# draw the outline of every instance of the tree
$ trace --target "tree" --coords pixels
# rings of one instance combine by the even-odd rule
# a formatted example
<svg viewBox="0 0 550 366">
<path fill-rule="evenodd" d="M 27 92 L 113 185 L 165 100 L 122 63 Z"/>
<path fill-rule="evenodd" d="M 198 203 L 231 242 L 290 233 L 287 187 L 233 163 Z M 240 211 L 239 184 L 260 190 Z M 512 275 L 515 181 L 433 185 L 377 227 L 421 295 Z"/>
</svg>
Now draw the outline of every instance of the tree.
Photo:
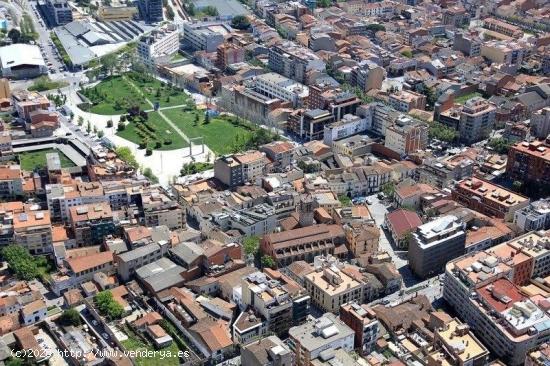
<svg viewBox="0 0 550 366">
<path fill-rule="evenodd" d="M 195 112 L 194 121 L 193 125 L 196 126 L 198 125 L 199 119 L 199 115 L 196 113 Z"/>
<path fill-rule="evenodd" d="M 74 308 L 70 308 L 66 310 L 65 310 L 61 316 L 60 319 L 61 324 L 67 326 L 78 326 L 81 324 L 81 320 L 79 312 L 75 309 Z"/>
<path fill-rule="evenodd" d="M 322 8 L 326 8 L 331 6 L 332 5 L 332 1 L 330 0 L 318 0 L 317 3 L 318 7 Z"/>
<path fill-rule="evenodd" d="M 261 259 L 261 263 L 262 267 L 267 268 L 274 268 L 275 266 L 275 262 L 273 258 L 271 256 L 267 255 L 263 255 Z"/>
<path fill-rule="evenodd" d="M 202 9 L 202 13 L 203 13 L 208 16 L 218 16 L 219 14 L 218 9 L 214 6 L 211 5 L 207 6 Z"/>
<path fill-rule="evenodd" d="M 108 120 L 107 123 L 107 128 L 112 128 L 113 126 L 113 122 L 112 120 Z"/>
<path fill-rule="evenodd" d="M 512 185 L 512 189 L 516 192 L 521 192 L 523 188 L 523 182 L 519 181 L 514 181 Z"/>
<path fill-rule="evenodd" d="M 432 122 L 429 127 L 429 137 L 438 139 L 438 140 L 450 143 L 456 140 L 458 136 L 458 132 L 454 129 L 437 122 Z"/>
<path fill-rule="evenodd" d="M 124 161 L 131 166 L 137 169 L 139 166 L 135 157 L 131 151 L 130 148 L 126 147 L 118 147 L 115 151 L 117 155 L 120 159 Z"/>
<path fill-rule="evenodd" d="M 511 144 L 508 140 L 501 137 L 497 138 L 494 138 L 490 140 L 489 140 L 488 144 L 493 150 L 499 154 L 507 154 Z"/>
<path fill-rule="evenodd" d="M 103 130 L 99 130 L 97 133 L 98 138 L 102 138 L 104 136 L 104 132 Z"/>
<path fill-rule="evenodd" d="M 236 15 L 232 20 L 231 24 L 233 28 L 241 30 L 247 30 L 250 26 L 250 22 L 246 16 L 242 15 Z"/>
<path fill-rule="evenodd" d="M 204 117 L 204 122 L 202 123 L 206 125 L 210 123 L 210 115 L 208 110 L 207 110 Z"/>
<path fill-rule="evenodd" d="M 385 196 L 392 199 L 395 192 L 395 184 L 391 181 L 386 183 L 381 187 L 381 189 Z"/>
<path fill-rule="evenodd" d="M 84 120 L 82 116 L 79 116 L 77 120 L 79 126 L 83 126 L 82 125 L 84 122 Z"/>
<path fill-rule="evenodd" d="M 166 16 L 168 20 L 174 20 L 175 16 L 175 14 L 171 6 L 167 6 L 166 9 Z"/>
<path fill-rule="evenodd" d="M 246 237 L 243 241 L 243 245 L 244 251 L 247 255 L 251 255 L 256 256 L 259 252 L 259 248 L 260 238 L 257 236 L 248 236 L 250 237 Z"/>
<path fill-rule="evenodd" d="M 143 175 L 148 178 L 151 182 L 155 183 L 155 184 L 159 182 L 158 177 L 155 176 L 150 168 L 145 168 L 143 171 Z"/>
<path fill-rule="evenodd" d="M 109 74 L 111 77 L 116 66 L 118 61 L 117 58 L 116 54 L 112 53 L 104 56 L 100 59 L 101 70 L 105 73 Z"/>
<path fill-rule="evenodd" d="M 147 147 L 146 149 L 145 156 L 149 156 L 152 155 L 152 149 Z"/>
<path fill-rule="evenodd" d="M 402 55 L 407 58 L 412 58 L 413 56 L 412 51 L 410 50 L 405 50 L 401 52 L 401 56 Z"/>
<path fill-rule="evenodd" d="M 117 131 L 119 131 L 120 132 L 125 130 L 125 123 L 123 122 L 119 122 L 117 126 Z"/>
<path fill-rule="evenodd" d="M 12 41 L 12 43 L 19 43 L 19 42 L 21 38 L 21 32 L 17 29 L 13 28 L 8 32 L 8 36 Z"/>
<path fill-rule="evenodd" d="M 422 95 L 423 93 L 426 97 L 427 110 L 433 110 L 437 99 L 435 92 L 433 88 L 424 86 L 422 90 Z"/>
<path fill-rule="evenodd" d="M 117 319 L 121 318 L 124 313 L 124 308 L 114 299 L 112 294 L 110 290 L 106 290 L 99 293 L 94 297 L 94 301 L 101 315 L 106 316 L 109 320 Z"/>
<path fill-rule="evenodd" d="M 375 33 L 379 31 L 386 31 L 386 27 L 380 24 L 373 23 L 366 26 L 367 29 L 370 30 Z"/>
<path fill-rule="evenodd" d="M 87 133 L 90 133 L 91 131 L 91 125 L 90 121 L 87 121 L 86 129 Z"/>
<path fill-rule="evenodd" d="M 7 262 L 10 269 L 15 273 L 16 277 L 22 280 L 31 280 L 36 278 L 39 276 L 39 272 L 36 260 L 31 256 L 27 249 L 18 245 L 10 245 L 3 248 L 1 252 L 2 258 Z"/>
</svg>

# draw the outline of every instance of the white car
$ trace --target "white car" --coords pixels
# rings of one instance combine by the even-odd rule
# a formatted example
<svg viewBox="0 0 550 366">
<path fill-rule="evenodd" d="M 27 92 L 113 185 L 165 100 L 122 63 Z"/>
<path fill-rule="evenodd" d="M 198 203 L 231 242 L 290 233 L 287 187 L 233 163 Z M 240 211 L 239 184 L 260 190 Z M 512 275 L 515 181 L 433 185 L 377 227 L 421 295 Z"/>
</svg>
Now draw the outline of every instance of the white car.
<svg viewBox="0 0 550 366">
<path fill-rule="evenodd" d="M 92 319 L 92 323 L 95 327 L 96 326 L 98 325 L 98 321 L 94 319 L 93 321 Z"/>
<path fill-rule="evenodd" d="M 106 333 L 102 333 L 102 337 L 106 340 L 110 339 L 109 338 L 108 334 Z"/>
</svg>

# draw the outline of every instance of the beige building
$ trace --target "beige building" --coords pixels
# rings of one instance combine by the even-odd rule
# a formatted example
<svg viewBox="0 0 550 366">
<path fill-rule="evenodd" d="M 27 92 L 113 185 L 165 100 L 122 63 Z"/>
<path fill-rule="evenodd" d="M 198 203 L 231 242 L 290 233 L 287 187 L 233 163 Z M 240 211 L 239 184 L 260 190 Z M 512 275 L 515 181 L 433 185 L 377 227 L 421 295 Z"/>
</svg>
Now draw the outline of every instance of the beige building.
<svg viewBox="0 0 550 366">
<path fill-rule="evenodd" d="M 517 42 L 503 41 L 491 41 L 489 42 L 485 42 L 481 47 L 481 56 L 485 57 L 494 63 L 508 65 L 508 66 L 515 65 L 521 65 L 523 59 L 526 55 L 527 51 L 526 47 L 522 44 Z"/>
<path fill-rule="evenodd" d="M 268 161 L 265 156 L 265 154 L 259 151 L 254 150 L 243 153 L 234 155 L 234 159 L 241 164 L 243 179 L 245 181 L 254 181 L 258 178 L 264 176 L 264 169 Z"/>
<path fill-rule="evenodd" d="M 159 192 L 149 192 L 149 194 L 142 195 L 143 209 L 144 213 L 145 225 L 150 227 L 164 225 L 166 226 L 171 230 L 184 228 L 186 223 L 185 220 L 185 213 L 178 203 L 170 199 L 165 195 Z"/>
<path fill-rule="evenodd" d="M 459 125 L 460 139 L 465 142 L 472 143 L 488 138 L 495 124 L 496 108 L 494 105 L 481 97 L 476 97 L 467 101 L 461 109 Z"/>
<path fill-rule="evenodd" d="M 13 217 L 14 239 L 15 243 L 27 249 L 32 255 L 50 253 L 52 250 L 52 230 L 50 218 L 50 213 L 47 211 L 31 211 L 29 210 L 22 213 L 16 214 Z"/>
<path fill-rule="evenodd" d="M 408 112 L 414 109 L 424 110 L 426 106 L 426 96 L 422 94 L 406 90 L 402 90 L 389 96 L 389 101 L 391 106 L 395 109 L 402 112 Z"/>
<path fill-rule="evenodd" d="M 378 251 L 379 247 L 380 230 L 373 222 L 352 222 L 344 226 L 344 231 L 346 236 L 346 240 L 348 244 L 348 249 L 352 252 L 355 257 L 374 255 Z"/>
<path fill-rule="evenodd" d="M 362 304 L 363 296 L 363 284 L 349 276 L 343 272 L 344 266 L 334 257 L 330 256 L 324 257 L 320 256 L 315 258 L 314 271 L 304 276 L 304 286 L 311 296 L 311 302 L 322 310 L 326 312 L 338 313 L 341 305 L 345 304 L 351 301 L 355 301 Z"/>
<path fill-rule="evenodd" d="M 96 15 L 98 20 L 106 22 L 115 21 L 132 20 L 138 11 L 136 7 L 128 6 L 118 7 L 104 6 L 100 6 L 97 11 Z"/>
<path fill-rule="evenodd" d="M 11 92 L 9 84 L 9 80 L 5 78 L 1 78 L 0 81 L 0 99 L 6 99 L 11 98 Z"/>
</svg>

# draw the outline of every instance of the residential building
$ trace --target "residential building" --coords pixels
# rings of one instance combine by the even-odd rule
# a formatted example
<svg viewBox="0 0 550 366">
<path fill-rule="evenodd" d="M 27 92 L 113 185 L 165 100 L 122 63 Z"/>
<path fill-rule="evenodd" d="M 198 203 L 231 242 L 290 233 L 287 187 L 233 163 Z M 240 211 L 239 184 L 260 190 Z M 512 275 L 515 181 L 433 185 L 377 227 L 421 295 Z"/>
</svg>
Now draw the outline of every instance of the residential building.
<svg viewBox="0 0 550 366">
<path fill-rule="evenodd" d="M 15 243 L 25 248 L 33 255 L 47 254 L 52 253 L 53 249 L 52 244 L 52 229 L 49 211 L 31 210 L 25 210 L 25 212 L 18 213 L 13 215 L 13 234 Z"/>
<path fill-rule="evenodd" d="M 363 109 L 363 106 L 358 108 L 358 115 L 345 114 L 338 122 L 328 124 L 324 126 L 323 141 L 327 146 L 333 146 L 334 142 L 366 131 L 371 129 L 372 123 L 372 108 L 367 108 Z M 365 114 L 361 115 L 361 111 L 365 111 Z"/>
<path fill-rule="evenodd" d="M 244 183 L 243 170 L 241 164 L 232 156 L 222 156 L 215 161 L 214 166 L 214 175 L 216 179 L 217 179 L 230 188 L 242 185 Z"/>
<path fill-rule="evenodd" d="M 341 305 L 354 301 L 361 303 L 364 298 L 364 284 L 353 277 L 344 272 L 344 264 L 336 258 L 329 255 L 330 256 L 316 256 L 314 262 L 314 271 L 305 275 L 303 279 L 305 288 L 310 295 L 312 304 L 325 312 L 339 313 Z"/>
<path fill-rule="evenodd" d="M 47 307 L 46 303 L 43 299 L 39 299 L 28 304 L 22 307 L 21 311 L 22 321 L 23 325 L 30 325 L 39 322 L 43 320 L 47 317 Z"/>
<path fill-rule="evenodd" d="M 216 52 L 217 48 L 224 42 L 225 36 L 231 33 L 231 28 L 224 22 L 215 21 L 211 22 L 194 22 L 196 23 L 189 22 L 184 24 L 184 36 L 182 42 L 182 46 L 185 48 L 190 48 L 196 50 L 203 50 L 207 52 Z"/>
<path fill-rule="evenodd" d="M 171 199 L 163 193 L 154 190 L 146 194 L 142 194 L 142 203 L 145 225 L 149 227 L 164 226 L 171 230 L 182 229 L 186 227 L 185 213 L 179 204 Z"/>
<path fill-rule="evenodd" d="M 70 208 L 70 222 L 73 233 L 74 233 L 76 242 L 78 246 L 101 244 L 106 236 L 114 233 L 115 229 L 111 207 L 108 203 L 104 202 L 100 203 L 76 206 Z"/>
<path fill-rule="evenodd" d="M 513 192 L 487 181 L 477 178 L 473 178 L 460 181 L 452 188 L 452 199 L 466 206 L 487 216 L 501 218 L 507 221 L 512 221 L 516 211 L 527 206 L 530 203 L 528 198 Z"/>
<path fill-rule="evenodd" d="M 67 0 L 46 0 L 41 6 L 44 14 L 48 22 L 52 26 L 60 26 L 64 25 L 73 21 L 72 9 Z"/>
<path fill-rule="evenodd" d="M 109 251 L 105 252 L 98 252 L 94 254 L 66 259 L 64 260 L 64 264 L 62 271 L 52 274 L 51 287 L 53 292 L 58 296 L 71 289 L 78 288 L 83 282 L 91 281 L 96 273 L 104 273 L 108 275 L 113 274 L 114 268 L 113 253 Z"/>
<path fill-rule="evenodd" d="M 373 89 L 378 89 L 379 91 L 382 87 L 382 84 L 386 76 L 386 72 L 383 68 L 376 64 L 367 60 L 361 62 L 356 66 L 352 68 L 350 79 L 351 85 L 359 87 L 362 91 L 367 92 Z"/>
<path fill-rule="evenodd" d="M 0 168 L 0 197 L 15 197 L 23 195 L 23 181 L 21 171 L 19 165 L 2 165 Z"/>
<path fill-rule="evenodd" d="M 550 185 L 550 153 L 550 147 L 546 142 L 540 141 L 535 141 L 531 142 L 520 142 L 510 147 L 507 160 L 506 173 L 511 179 L 519 181 L 524 185 L 535 185 L 535 188 L 541 188 Z"/>
<path fill-rule="evenodd" d="M 490 30 L 503 34 L 509 37 L 516 38 L 520 38 L 523 36 L 523 32 L 520 27 L 511 24 L 501 20 L 489 17 L 483 20 L 483 27 Z"/>
<path fill-rule="evenodd" d="M 493 129 L 495 121 L 496 107 L 491 103 L 480 97 L 476 97 L 469 100 L 464 104 L 460 113 L 460 120 L 458 128 L 461 140 L 467 143 L 474 143 L 484 139 L 487 139 Z"/>
<path fill-rule="evenodd" d="M 426 96 L 422 94 L 411 91 L 401 90 L 396 93 L 390 94 L 389 98 L 389 102 L 392 107 L 397 110 L 403 112 L 407 113 L 414 109 L 424 110 L 426 106 Z"/>
<path fill-rule="evenodd" d="M 465 8 L 461 6 L 452 6 L 447 8 L 442 11 L 443 19 L 443 24 L 452 26 L 457 28 L 461 28 L 464 25 L 469 23 L 469 15 Z"/>
<path fill-rule="evenodd" d="M 549 316 L 519 290 L 507 277 L 510 270 L 506 263 L 501 262 L 496 258 L 483 252 L 479 252 L 453 260 L 446 265 L 445 280 L 443 294 L 445 299 L 453 308 L 461 319 L 471 325 L 473 331 L 487 347 L 494 356 L 498 357 L 508 365 L 515 366 L 524 364 L 526 355 L 529 350 L 544 342 L 550 335 Z"/>
<path fill-rule="evenodd" d="M 426 278 L 443 271 L 444 267 L 447 262 L 464 254 L 466 234 L 463 223 L 455 216 L 451 215 L 447 215 L 436 219 L 420 226 L 417 229 L 412 235 L 408 252 L 409 264 L 414 274 L 422 278 Z"/>
<path fill-rule="evenodd" d="M 342 349 L 349 353 L 353 350 L 354 340 L 354 331 L 345 324 L 335 314 L 328 313 L 319 318 L 308 322 L 302 325 L 290 328 L 289 333 L 289 346 L 295 355 L 296 366 L 306 366 L 310 365 L 312 361 L 318 358 L 325 359 L 329 357 L 335 349 Z"/>
<path fill-rule="evenodd" d="M 446 358 L 450 364 L 459 366 L 474 365 L 486 365 L 490 357 L 490 353 L 481 341 L 480 342 L 470 330 L 470 325 L 461 323 L 457 318 L 443 324 L 443 328 L 435 330 L 434 339 L 435 348 L 442 350 L 446 354 Z"/>
<path fill-rule="evenodd" d="M 297 260 L 304 260 L 312 263 L 315 257 L 323 255 L 333 254 L 336 245 L 343 243 L 345 238 L 343 230 L 340 225 L 333 225 L 319 224 L 287 231 L 269 234 L 264 236 L 261 241 L 262 253 L 270 256 L 274 259 L 278 266 L 285 266 Z"/>
<path fill-rule="evenodd" d="M 375 313 L 366 305 L 360 305 L 360 303 L 350 302 L 350 303 L 343 305 L 340 310 L 340 319 L 355 332 L 354 341 L 355 339 L 354 347 L 358 350 L 360 355 L 369 355 L 374 349 L 375 342 L 377 341 L 379 333 L 379 323 Z"/>
<path fill-rule="evenodd" d="M 290 166 L 292 158 L 292 154 L 294 150 L 294 146 L 291 142 L 287 141 L 276 141 L 259 147 L 259 150 L 264 153 L 273 165 L 273 169 L 276 171 L 283 171 Z"/>
<path fill-rule="evenodd" d="M 288 127 L 292 133 L 306 141 L 318 140 L 322 140 L 324 136 L 324 127 L 333 123 L 334 117 L 328 110 L 315 109 L 313 110 L 301 111 L 297 111 L 289 116 Z"/>
<path fill-rule="evenodd" d="M 50 184 L 46 185 L 46 195 L 48 207 L 53 221 L 57 221 L 68 222 L 70 217 L 70 208 L 76 206 L 92 204 L 104 202 L 106 198 L 102 184 L 98 182 L 77 182 L 74 184 Z M 123 203 L 125 206 L 130 201 L 126 198 Z"/>
<path fill-rule="evenodd" d="M 269 59 L 268 64 L 270 69 L 275 72 L 303 84 L 307 82 L 307 73 L 311 71 L 325 71 L 325 63 L 311 50 L 289 41 L 287 41 L 269 48 Z"/>
<path fill-rule="evenodd" d="M 309 95 L 309 87 L 277 73 L 273 72 L 259 75 L 254 78 L 254 90 L 270 98 L 276 98 L 285 101 L 291 102 L 294 107 L 298 107 L 307 104 L 307 99 Z"/>
<path fill-rule="evenodd" d="M 386 133 L 384 145 L 388 148 L 403 156 L 415 153 L 415 152 L 425 150 L 428 143 L 428 127 L 425 123 L 403 116 L 396 120 L 394 124 L 386 128 Z"/>
<path fill-rule="evenodd" d="M 276 366 L 289 366 L 293 365 L 294 359 L 294 354 L 282 340 L 276 336 L 271 335 L 242 347 L 241 352 L 241 364 L 244 366 L 263 366 L 267 365 Z"/>
<path fill-rule="evenodd" d="M 542 139 L 546 139 L 550 134 L 550 107 L 546 107 L 531 114 L 530 122 L 531 130 L 532 134 L 537 138 Z"/>
<path fill-rule="evenodd" d="M 474 161 L 467 157 L 458 157 L 456 156 L 449 159 L 427 159 L 417 170 L 418 182 L 442 189 L 448 187 L 453 184 L 453 181 L 458 181 L 473 175 Z"/>
<path fill-rule="evenodd" d="M 473 57 L 480 56 L 481 52 L 481 46 L 483 42 L 480 37 L 476 34 L 472 33 L 461 32 L 457 32 L 453 40 L 453 49 L 461 52 L 468 56 Z"/>
<path fill-rule="evenodd" d="M 169 247 L 169 243 L 165 241 L 160 241 L 162 242 L 148 244 L 126 252 L 115 255 L 115 262 L 117 265 L 117 272 L 120 278 L 125 282 L 129 281 L 137 269 L 153 262 L 163 257 L 168 251 Z"/>
<path fill-rule="evenodd" d="M 482 43 L 480 55 L 487 58 L 492 62 L 498 64 L 502 64 L 506 66 L 512 66 L 519 67 L 522 63 L 528 52 L 527 48 L 528 46 L 522 43 L 509 41 L 499 41 L 496 40 Z"/>
<path fill-rule="evenodd" d="M 245 60 L 245 52 L 244 48 L 238 46 L 233 44 L 223 44 L 217 47 L 217 61 L 218 65 L 223 71 L 227 67 L 234 64 L 244 62 Z"/>
<path fill-rule="evenodd" d="M 169 58 L 179 50 L 180 46 L 179 38 L 180 32 L 174 24 L 165 24 L 162 27 L 155 29 L 150 33 L 141 37 L 137 43 L 137 53 L 140 61 L 146 66 L 150 68 L 154 68 L 157 62 L 164 62 L 169 61 Z"/>
<path fill-rule="evenodd" d="M 514 218 L 513 222 L 524 232 L 544 230 L 550 229 L 550 199 L 543 199 L 532 202 L 527 206 L 514 212 Z"/>
<path fill-rule="evenodd" d="M 163 5 L 162 0 L 138 0 L 138 7 L 141 18 L 148 22 L 155 23 L 163 21 L 164 18 L 163 13 Z"/>
<path fill-rule="evenodd" d="M 36 110 L 48 110 L 50 107 L 50 101 L 46 97 L 42 95 L 37 92 L 22 90 L 18 91 L 14 91 L 12 94 L 15 109 L 20 118 L 30 121 L 30 113 Z"/>
</svg>

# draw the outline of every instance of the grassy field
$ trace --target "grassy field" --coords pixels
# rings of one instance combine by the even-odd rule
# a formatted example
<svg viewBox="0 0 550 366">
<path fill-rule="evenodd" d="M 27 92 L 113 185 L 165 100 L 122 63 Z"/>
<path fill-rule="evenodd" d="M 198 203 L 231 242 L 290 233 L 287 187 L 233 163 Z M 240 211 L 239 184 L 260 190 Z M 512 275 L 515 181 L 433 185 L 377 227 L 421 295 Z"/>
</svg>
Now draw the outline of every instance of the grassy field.
<svg viewBox="0 0 550 366">
<path fill-rule="evenodd" d="M 465 103 L 470 99 L 476 97 L 480 97 L 483 95 L 477 92 L 471 92 L 473 93 L 469 93 L 457 98 L 455 98 L 454 102 L 461 105 Z"/>
<path fill-rule="evenodd" d="M 149 112 L 148 117 L 147 124 L 155 129 L 155 131 L 148 130 L 142 122 L 131 122 L 127 124 L 125 130 L 117 132 L 117 135 L 135 143 L 138 144 L 145 139 L 147 139 L 147 147 L 158 150 L 170 150 L 182 148 L 188 146 L 187 142 L 167 124 L 165 120 L 161 118 L 158 112 Z M 161 147 L 157 149 L 156 144 L 157 141 L 161 143 Z M 165 144 L 165 140 L 171 140 L 172 144 Z"/>
<path fill-rule="evenodd" d="M 206 145 L 217 154 L 223 154 L 230 153 L 235 140 L 236 136 L 241 139 L 246 139 L 250 137 L 252 131 L 246 126 L 236 125 L 225 119 L 217 118 L 212 118 L 208 124 L 204 124 L 204 119 L 202 111 L 183 111 L 180 109 L 163 110 L 164 115 L 180 128 L 184 134 L 190 138 L 202 136 Z M 195 112 L 199 117 L 199 121 L 195 124 Z"/>
<path fill-rule="evenodd" d="M 186 104 L 190 104 L 190 98 L 182 91 L 164 84 L 159 81 L 149 76 L 143 76 L 133 73 L 127 73 L 124 77 L 119 75 L 108 77 L 95 86 L 82 90 L 83 94 L 91 100 L 93 104 L 89 111 L 98 114 L 107 115 L 124 114 L 129 106 L 139 105 L 141 110 L 147 110 L 152 109 L 151 105 L 145 101 L 146 98 L 153 103 L 158 102 L 161 107 L 166 107 Z M 143 94 L 142 96 L 130 83 L 131 81 Z"/>
<path fill-rule="evenodd" d="M 46 150 L 41 150 L 29 152 L 23 152 L 18 154 L 19 159 L 22 170 L 32 171 L 36 168 L 43 169 L 46 167 L 46 153 L 58 153 L 60 158 L 62 168 L 75 167 L 74 163 L 66 156 L 60 151 L 55 149 L 44 149 Z"/>
<path fill-rule="evenodd" d="M 155 357 L 136 357 L 135 361 L 138 366 L 179 366 L 179 360 L 177 356 L 179 349 L 174 341 L 171 345 L 162 349 L 162 350 L 166 356 L 169 351 L 172 357 L 161 358 L 159 353 L 155 354 Z M 136 351 L 140 350 L 155 351 L 155 349 L 152 345 L 144 343 L 129 327 L 125 327 L 123 331 L 128 335 L 128 339 L 121 342 L 124 347 L 129 351 Z M 144 354 L 146 352 L 140 352 Z"/>
</svg>

